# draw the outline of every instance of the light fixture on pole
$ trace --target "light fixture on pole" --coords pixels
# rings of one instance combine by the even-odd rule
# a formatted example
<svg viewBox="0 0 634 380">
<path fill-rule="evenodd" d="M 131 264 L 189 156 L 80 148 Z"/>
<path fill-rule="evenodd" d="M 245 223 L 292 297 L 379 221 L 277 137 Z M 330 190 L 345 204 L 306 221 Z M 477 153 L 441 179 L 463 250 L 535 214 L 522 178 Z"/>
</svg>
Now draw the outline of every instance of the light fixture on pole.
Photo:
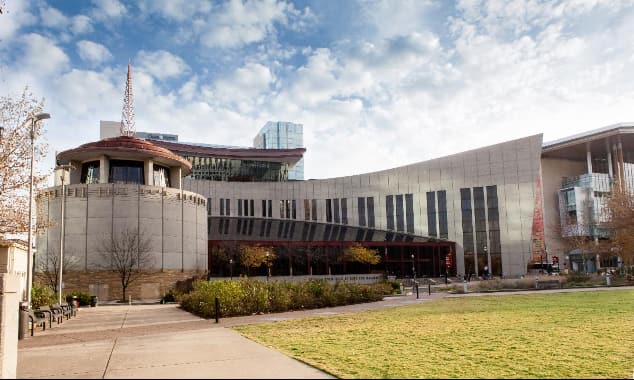
<svg viewBox="0 0 634 380">
<path fill-rule="evenodd" d="M 487 257 L 487 265 L 485 268 L 485 276 L 487 279 L 491 276 L 488 275 L 491 273 L 491 257 L 489 252 L 488 251 L 488 247 L 485 245 L 483 248 L 483 250 L 485 254 Z"/>
<path fill-rule="evenodd" d="M 26 120 L 31 122 L 30 135 L 31 144 L 30 165 L 30 175 L 29 198 L 28 227 L 28 245 L 27 268 L 26 300 L 29 308 L 31 303 L 32 273 L 33 273 L 32 230 L 32 214 L 33 192 L 33 185 L 34 177 L 33 173 L 34 159 L 34 149 L 35 129 L 36 123 L 42 120 L 51 118 L 49 113 L 39 113 Z"/>
<path fill-rule="evenodd" d="M 415 258 L 414 254 L 411 255 L 412 263 L 412 269 L 414 283 L 416 281 L 416 277 L 415 264 Z"/>
<path fill-rule="evenodd" d="M 63 267 L 64 229 L 64 224 L 65 200 L 66 196 L 65 192 L 65 183 L 66 169 L 70 170 L 75 169 L 72 165 L 68 164 L 64 165 L 59 165 L 56 169 L 62 169 L 61 180 L 61 190 L 62 194 L 61 203 L 60 233 L 60 238 L 59 259 L 58 257 L 59 264 L 58 287 L 58 302 L 61 306 L 62 302 L 63 274 Z"/>
<path fill-rule="evenodd" d="M 230 264 L 230 278 L 232 281 L 233 277 L 233 258 L 230 258 L 229 262 Z"/>
</svg>

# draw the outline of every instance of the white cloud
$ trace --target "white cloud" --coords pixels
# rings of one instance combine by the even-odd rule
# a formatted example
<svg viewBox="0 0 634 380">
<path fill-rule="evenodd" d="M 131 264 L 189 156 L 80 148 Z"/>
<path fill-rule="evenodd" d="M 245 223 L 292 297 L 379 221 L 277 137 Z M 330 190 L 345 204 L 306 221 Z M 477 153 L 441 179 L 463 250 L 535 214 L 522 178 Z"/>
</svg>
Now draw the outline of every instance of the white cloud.
<svg viewBox="0 0 634 380">
<path fill-rule="evenodd" d="M 161 80 L 174 77 L 179 77 L 189 72 L 190 68 L 183 59 L 165 50 L 151 51 L 147 51 L 141 50 L 137 55 L 137 63 L 139 67 L 156 78 Z"/>
<path fill-rule="evenodd" d="M 29 4 L 27 2 L 17 1 L 10 3 L 3 8 L 5 14 L 1 15 L 2 22 L 0 22 L 0 40 L 5 40 L 10 38 L 23 27 L 31 25 L 37 22 L 37 17 L 31 13 L 28 8 Z"/>
<path fill-rule="evenodd" d="M 62 12 L 55 8 L 48 6 L 40 8 L 40 13 L 41 21 L 43 25 L 48 27 L 60 29 L 66 27 L 69 22 L 68 18 Z"/>
<path fill-rule="evenodd" d="M 88 33 L 93 30 L 91 23 L 91 19 L 87 16 L 83 15 L 77 15 L 72 18 L 71 29 L 74 34 L 79 34 Z"/>
<path fill-rule="evenodd" d="M 143 0 L 138 3 L 139 7 L 144 14 L 157 14 L 167 19 L 181 22 L 190 20 L 196 16 L 202 14 L 206 14 L 210 12 L 213 6 L 211 2 L 204 0 Z"/>
<path fill-rule="evenodd" d="M 69 63 L 69 59 L 62 49 L 56 45 L 54 41 L 47 37 L 34 33 L 21 37 L 23 52 L 20 63 L 22 70 L 35 74 L 41 77 L 47 75 L 60 72 L 67 67 Z"/>
<path fill-rule="evenodd" d="M 110 19 L 114 19 L 119 18 L 124 15 L 127 11 L 126 7 L 118 0 L 93 0 L 95 7 L 92 13 L 94 18 L 103 21 Z"/>
<path fill-rule="evenodd" d="M 112 59 L 112 55 L 108 49 L 103 45 L 90 41 L 86 40 L 82 40 L 77 43 L 78 53 L 82 60 L 86 61 L 93 65 L 97 65 L 109 60 Z"/>
</svg>

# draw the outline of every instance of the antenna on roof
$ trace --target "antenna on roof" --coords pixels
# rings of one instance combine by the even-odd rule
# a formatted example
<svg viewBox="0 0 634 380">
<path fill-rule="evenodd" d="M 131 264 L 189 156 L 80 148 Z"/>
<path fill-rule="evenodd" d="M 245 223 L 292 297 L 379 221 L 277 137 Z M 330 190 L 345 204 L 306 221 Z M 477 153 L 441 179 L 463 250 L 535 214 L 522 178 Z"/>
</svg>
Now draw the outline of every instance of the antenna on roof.
<svg viewBox="0 0 634 380">
<path fill-rule="evenodd" d="M 121 136 L 128 136 L 133 137 L 135 134 L 134 105 L 134 101 L 132 87 L 132 83 L 131 64 L 129 60 L 128 67 L 126 85 L 121 121 L 120 132 Z"/>
</svg>

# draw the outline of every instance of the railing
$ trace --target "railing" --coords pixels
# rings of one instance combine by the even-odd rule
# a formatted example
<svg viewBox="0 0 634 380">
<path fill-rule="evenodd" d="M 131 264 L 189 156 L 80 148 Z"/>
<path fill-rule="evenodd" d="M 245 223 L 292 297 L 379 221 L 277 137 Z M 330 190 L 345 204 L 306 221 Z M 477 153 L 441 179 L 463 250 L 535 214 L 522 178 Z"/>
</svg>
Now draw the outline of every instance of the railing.
<svg viewBox="0 0 634 380">
<path fill-rule="evenodd" d="M 614 181 L 612 177 L 608 174 L 602 173 L 594 173 L 590 174 L 585 174 L 573 177 L 563 177 L 562 182 L 561 188 L 563 189 L 575 187 L 591 188 L 596 191 L 610 191 Z"/>
</svg>

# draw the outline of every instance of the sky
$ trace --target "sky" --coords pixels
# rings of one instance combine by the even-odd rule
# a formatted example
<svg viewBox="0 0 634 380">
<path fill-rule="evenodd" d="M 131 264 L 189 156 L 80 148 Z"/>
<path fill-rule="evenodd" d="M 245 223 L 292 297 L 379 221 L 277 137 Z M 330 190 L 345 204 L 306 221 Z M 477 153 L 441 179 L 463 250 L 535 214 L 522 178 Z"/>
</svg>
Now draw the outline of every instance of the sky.
<svg viewBox="0 0 634 380">
<path fill-rule="evenodd" d="M 507 1 L 467 0 L 462 1 L 400 0 L 259 0 L 200 1 L 194 0 L 0 0 L 4 11 L 0 18 L 0 96 L 19 95 L 25 86 L 45 102 L 44 110 L 52 115 L 45 123 L 50 153 L 41 170 L 53 171 L 54 153 L 99 139 L 99 120 L 121 120 L 127 65 L 131 62 L 137 131 L 177 133 L 180 141 L 252 147 L 253 137 L 267 121 L 287 121 L 304 124 L 305 178 L 327 178 L 359 174 L 401 166 L 540 133 L 548 141 L 621 122 L 634 122 L 634 0 Z"/>
</svg>

